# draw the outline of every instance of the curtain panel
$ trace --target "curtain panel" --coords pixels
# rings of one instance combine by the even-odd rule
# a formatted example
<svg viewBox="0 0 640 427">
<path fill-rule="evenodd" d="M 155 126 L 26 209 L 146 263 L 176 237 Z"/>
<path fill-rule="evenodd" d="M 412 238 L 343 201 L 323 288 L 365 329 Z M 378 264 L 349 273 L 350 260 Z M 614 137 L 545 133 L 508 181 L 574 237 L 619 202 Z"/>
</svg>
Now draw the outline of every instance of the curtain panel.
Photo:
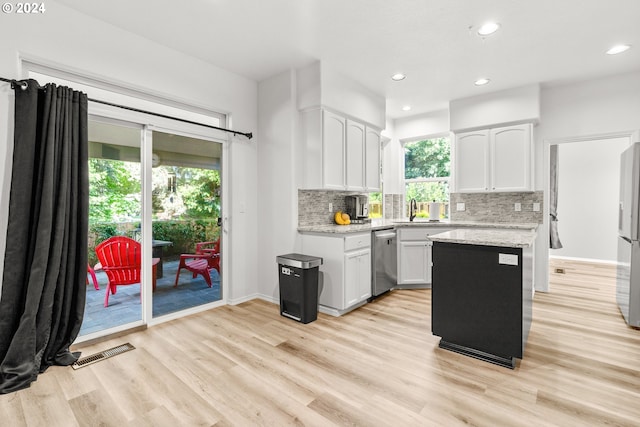
<svg viewBox="0 0 640 427">
<path fill-rule="evenodd" d="M 15 96 L 14 149 L 2 291 L 0 302 L 0 393 L 9 393 L 29 386 L 41 372 L 53 365 L 71 365 L 80 355 L 71 353 L 69 347 L 78 335 L 84 312 L 87 262 L 88 196 L 88 119 L 86 94 L 52 84 L 41 88 L 35 80 L 27 80 L 28 86 L 23 90 L 20 85 L 14 85 Z"/>
</svg>

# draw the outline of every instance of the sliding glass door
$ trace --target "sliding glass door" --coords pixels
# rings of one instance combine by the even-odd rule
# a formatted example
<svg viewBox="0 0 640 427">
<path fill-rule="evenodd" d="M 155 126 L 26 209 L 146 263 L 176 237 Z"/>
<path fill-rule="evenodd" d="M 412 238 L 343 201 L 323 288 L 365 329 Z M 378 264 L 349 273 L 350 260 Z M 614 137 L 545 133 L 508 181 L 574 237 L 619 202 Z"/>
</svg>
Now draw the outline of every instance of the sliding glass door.
<svg viewBox="0 0 640 427">
<path fill-rule="evenodd" d="M 89 126 L 90 217 L 85 316 L 80 334 L 87 339 L 154 322 L 154 319 L 172 318 L 222 300 L 222 180 L 223 144 L 181 131 L 91 115 Z"/>
<path fill-rule="evenodd" d="M 221 174 L 222 156 L 222 144 L 168 132 L 152 131 L 151 136 L 153 142 L 152 165 L 152 247 L 157 279 L 156 291 L 152 294 L 153 304 L 152 314 L 154 318 L 220 300 L 222 296 L 221 280 L 221 251 L 220 239 L 222 178 Z"/>
<path fill-rule="evenodd" d="M 135 239 L 142 217 L 141 154 L 142 126 L 119 121 L 94 119 L 89 121 L 89 219 L 88 242 L 88 274 L 87 279 L 85 313 L 80 335 L 94 334 L 106 329 L 116 328 L 129 324 L 142 324 L 141 295 L 141 286 L 137 284 L 124 285 L 126 277 L 132 273 L 128 260 L 136 258 L 136 249 L 141 252 L 141 248 L 119 244 L 110 245 L 115 235 Z M 99 259 L 98 253 L 105 258 Z"/>
</svg>

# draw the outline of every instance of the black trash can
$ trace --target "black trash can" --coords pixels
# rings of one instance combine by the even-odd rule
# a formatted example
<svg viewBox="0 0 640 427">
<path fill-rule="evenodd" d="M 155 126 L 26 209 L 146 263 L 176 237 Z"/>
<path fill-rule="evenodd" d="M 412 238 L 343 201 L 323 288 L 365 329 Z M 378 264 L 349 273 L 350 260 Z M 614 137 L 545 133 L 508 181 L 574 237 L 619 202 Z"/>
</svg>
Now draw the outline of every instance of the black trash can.
<svg viewBox="0 0 640 427">
<path fill-rule="evenodd" d="M 316 320 L 318 309 L 318 291 L 319 267 L 323 261 L 321 257 L 317 257 L 294 253 L 277 256 L 279 272 L 280 314 L 284 316 L 306 324 Z"/>
</svg>

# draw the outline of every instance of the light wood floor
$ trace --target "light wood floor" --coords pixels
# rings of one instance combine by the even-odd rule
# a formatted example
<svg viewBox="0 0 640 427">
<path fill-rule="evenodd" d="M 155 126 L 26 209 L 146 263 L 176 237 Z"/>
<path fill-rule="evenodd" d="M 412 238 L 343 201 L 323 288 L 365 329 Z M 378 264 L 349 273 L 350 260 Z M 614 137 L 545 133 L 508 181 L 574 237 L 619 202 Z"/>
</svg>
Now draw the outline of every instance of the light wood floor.
<svg viewBox="0 0 640 427">
<path fill-rule="evenodd" d="M 615 304 L 614 267 L 562 262 L 567 274 L 553 274 L 550 293 L 535 295 L 533 323 L 524 358 L 513 371 L 440 349 L 430 331 L 430 290 L 396 291 L 339 319 L 320 314 L 318 320 L 305 326 L 280 316 L 277 305 L 255 300 L 236 306 L 226 306 L 98 344 L 77 347 L 86 355 L 130 341 L 137 349 L 75 371 L 64 367 L 51 368 L 29 389 L 0 397 L 0 426 L 154 426 L 269 425 L 447 426 L 464 425 L 495 426 L 537 426 L 640 425 L 640 332 L 626 327 Z"/>
</svg>

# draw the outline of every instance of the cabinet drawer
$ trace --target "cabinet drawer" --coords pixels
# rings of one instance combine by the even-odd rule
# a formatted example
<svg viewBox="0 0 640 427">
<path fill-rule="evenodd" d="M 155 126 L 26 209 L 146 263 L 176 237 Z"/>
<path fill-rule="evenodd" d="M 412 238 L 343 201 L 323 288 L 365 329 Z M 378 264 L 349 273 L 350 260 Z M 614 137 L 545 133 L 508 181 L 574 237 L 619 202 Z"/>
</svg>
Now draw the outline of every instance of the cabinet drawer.
<svg viewBox="0 0 640 427">
<path fill-rule="evenodd" d="M 344 252 L 348 251 L 363 248 L 369 248 L 371 245 L 371 233 L 361 233 L 359 234 L 346 236 L 344 239 Z"/>
<path fill-rule="evenodd" d="M 428 240 L 429 235 L 437 234 L 448 231 L 451 231 L 451 228 L 431 227 L 415 227 L 417 228 L 410 227 L 402 228 L 399 230 L 400 234 L 400 241 L 423 241 Z"/>
</svg>

